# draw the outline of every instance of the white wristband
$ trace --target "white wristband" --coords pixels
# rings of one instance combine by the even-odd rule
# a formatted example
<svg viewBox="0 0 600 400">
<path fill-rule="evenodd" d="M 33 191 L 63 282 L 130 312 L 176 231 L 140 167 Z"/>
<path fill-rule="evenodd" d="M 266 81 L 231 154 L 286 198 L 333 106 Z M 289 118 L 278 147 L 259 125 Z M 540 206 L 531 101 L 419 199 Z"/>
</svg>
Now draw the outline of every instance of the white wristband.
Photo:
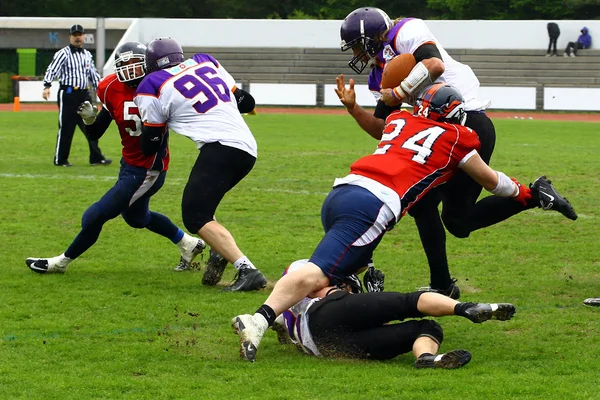
<svg viewBox="0 0 600 400">
<path fill-rule="evenodd" d="M 498 183 L 496 187 L 490 191 L 493 194 L 502 197 L 512 197 L 516 190 L 518 196 L 518 192 L 516 184 L 506 175 L 500 171 L 496 171 L 498 178 Z"/>
<path fill-rule="evenodd" d="M 430 76 L 429 71 L 425 65 L 421 62 L 419 62 L 413 68 L 409 74 L 400 84 L 401 89 L 409 96 L 416 94 L 424 87 L 432 83 Z"/>
</svg>

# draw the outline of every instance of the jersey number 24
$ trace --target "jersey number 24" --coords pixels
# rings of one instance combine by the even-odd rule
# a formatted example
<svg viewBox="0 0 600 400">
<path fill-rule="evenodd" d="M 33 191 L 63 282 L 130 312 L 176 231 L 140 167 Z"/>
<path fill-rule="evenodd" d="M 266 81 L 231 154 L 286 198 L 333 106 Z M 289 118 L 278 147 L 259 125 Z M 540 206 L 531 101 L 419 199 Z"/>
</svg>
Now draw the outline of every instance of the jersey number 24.
<svg viewBox="0 0 600 400">
<path fill-rule="evenodd" d="M 401 145 L 401 147 L 415 152 L 416 153 L 412 158 L 413 161 L 421 164 L 425 164 L 427 160 L 431 155 L 433 145 L 440 135 L 446 131 L 445 127 L 433 126 L 408 137 Z M 390 122 L 389 124 L 395 125 L 393 131 L 382 135 L 381 142 L 390 141 L 399 136 L 407 121 L 403 119 L 398 119 Z M 385 154 L 393 144 L 387 144 L 375 150 L 374 154 Z M 421 145 L 417 143 L 423 141 Z"/>
</svg>

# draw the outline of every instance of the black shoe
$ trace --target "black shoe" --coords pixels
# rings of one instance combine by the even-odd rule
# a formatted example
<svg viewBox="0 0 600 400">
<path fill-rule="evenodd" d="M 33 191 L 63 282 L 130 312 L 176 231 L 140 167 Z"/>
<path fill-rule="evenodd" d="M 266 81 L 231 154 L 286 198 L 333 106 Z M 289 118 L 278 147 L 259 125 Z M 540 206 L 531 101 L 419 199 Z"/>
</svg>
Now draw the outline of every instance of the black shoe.
<svg viewBox="0 0 600 400">
<path fill-rule="evenodd" d="M 105 159 L 95 162 L 91 162 L 90 164 L 91 166 L 102 165 L 109 165 L 113 162 L 112 161 L 111 159 Z"/>
<path fill-rule="evenodd" d="M 74 166 L 74 165 L 68 162 L 67 163 L 55 164 L 54 165 L 54 166 L 61 167 L 70 167 Z"/>
<path fill-rule="evenodd" d="M 486 303 L 463 303 L 465 304 L 469 304 L 464 311 L 466 317 L 475 323 L 480 323 L 492 319 L 503 321 L 511 319 L 514 315 L 516 311 L 515 306 L 509 303 L 488 304 Z"/>
<path fill-rule="evenodd" d="M 430 286 L 418 288 L 417 290 L 420 291 L 439 293 L 446 296 L 456 300 L 460 299 L 461 294 L 460 289 L 456 284 L 457 279 L 452 279 L 452 283 L 450 285 L 447 289 L 435 289 Z"/>
<path fill-rule="evenodd" d="M 567 199 L 561 196 L 556 190 L 549 180 L 544 176 L 542 176 L 529 186 L 532 192 L 532 196 L 539 204 L 542 209 L 547 210 L 554 210 L 559 212 L 569 219 L 576 220 L 578 217 L 575 211 Z"/>
<path fill-rule="evenodd" d="M 211 249 L 210 252 L 210 256 L 206 264 L 206 269 L 202 279 L 202 284 L 204 285 L 213 286 L 217 284 L 221 281 L 224 271 L 228 263 L 229 262 L 219 254 Z"/>
<path fill-rule="evenodd" d="M 466 350 L 453 350 L 443 354 L 432 355 L 430 354 L 422 354 L 415 362 L 415 368 L 432 368 L 453 369 L 461 367 L 469 363 L 472 357 L 470 352 Z"/>
<path fill-rule="evenodd" d="M 221 290 L 226 292 L 239 291 L 247 291 L 258 290 L 263 288 L 267 286 L 267 281 L 263 274 L 259 270 L 251 268 L 245 267 L 241 267 L 238 271 L 234 279 L 234 282 L 229 286 Z"/>
</svg>

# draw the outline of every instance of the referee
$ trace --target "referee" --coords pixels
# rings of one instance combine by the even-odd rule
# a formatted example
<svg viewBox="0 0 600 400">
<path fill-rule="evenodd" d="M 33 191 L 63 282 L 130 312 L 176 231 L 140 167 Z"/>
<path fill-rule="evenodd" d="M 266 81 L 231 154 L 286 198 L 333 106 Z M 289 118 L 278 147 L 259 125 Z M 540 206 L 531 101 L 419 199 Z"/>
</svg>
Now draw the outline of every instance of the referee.
<svg viewBox="0 0 600 400">
<path fill-rule="evenodd" d="M 112 161 L 103 156 L 96 140 L 91 140 L 87 137 L 82 119 L 77 113 L 79 105 L 87 100 L 91 102 L 89 87 L 90 80 L 95 91 L 101 78 L 97 72 L 90 52 L 82 48 L 84 40 L 84 30 L 82 26 L 77 24 L 70 27 L 70 45 L 63 48 L 56 52 L 44 75 L 44 89 L 42 95 L 45 100 L 49 99 L 51 83 L 57 77 L 61 85 L 57 97 L 57 102 L 59 109 L 58 130 L 54 161 L 54 166 L 72 167 L 68 159 L 76 125 L 78 125 L 88 140 L 90 153 L 89 161 L 91 165 L 109 165 Z"/>
</svg>

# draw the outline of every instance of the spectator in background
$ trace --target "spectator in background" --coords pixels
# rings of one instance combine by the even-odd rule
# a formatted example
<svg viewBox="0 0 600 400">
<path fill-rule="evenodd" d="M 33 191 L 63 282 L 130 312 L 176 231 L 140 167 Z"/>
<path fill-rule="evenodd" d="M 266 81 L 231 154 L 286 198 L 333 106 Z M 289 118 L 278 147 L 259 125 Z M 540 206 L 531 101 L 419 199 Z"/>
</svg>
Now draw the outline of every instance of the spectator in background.
<svg viewBox="0 0 600 400">
<path fill-rule="evenodd" d="M 91 53 L 83 48 L 84 40 L 84 29 L 81 25 L 77 24 L 71 27 L 69 33 L 70 44 L 56 52 L 44 76 L 44 87 L 42 95 L 45 100 L 49 98 L 52 81 L 57 77 L 60 84 L 57 99 L 59 114 L 58 129 L 54 160 L 54 166 L 72 167 L 68 159 L 76 125 L 78 125 L 88 140 L 90 153 L 89 160 L 90 165 L 109 165 L 112 161 L 103 156 L 96 140 L 90 140 L 85 132 L 85 128 L 82 119 L 77 113 L 79 106 L 85 101 L 91 101 L 88 82 L 92 81 L 93 91 L 97 89 L 100 77 L 96 70 Z"/>
<path fill-rule="evenodd" d="M 548 22 L 547 27 L 549 38 L 549 43 L 547 52 L 546 57 L 553 56 L 557 56 L 557 40 L 560 35 L 560 30 L 558 24 L 554 22 Z M 552 47 L 552 52 L 550 51 Z"/>
<path fill-rule="evenodd" d="M 582 33 L 578 38 L 577 42 L 569 42 L 565 50 L 564 57 L 570 56 L 575 57 L 578 49 L 587 49 L 591 48 L 592 38 L 589 32 L 587 27 L 583 27 L 580 32 Z"/>
</svg>

